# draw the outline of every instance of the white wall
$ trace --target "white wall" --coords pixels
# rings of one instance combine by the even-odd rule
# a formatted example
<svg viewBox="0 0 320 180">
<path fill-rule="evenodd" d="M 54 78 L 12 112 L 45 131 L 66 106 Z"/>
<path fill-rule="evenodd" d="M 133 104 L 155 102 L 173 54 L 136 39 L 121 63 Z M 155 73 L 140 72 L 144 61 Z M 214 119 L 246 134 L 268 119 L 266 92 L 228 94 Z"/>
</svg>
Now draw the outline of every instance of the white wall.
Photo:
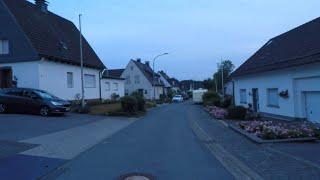
<svg viewBox="0 0 320 180">
<path fill-rule="evenodd" d="M 236 105 L 242 105 L 247 107 L 250 102 L 252 105 L 252 98 L 249 94 L 252 90 L 252 88 L 258 88 L 259 94 L 259 111 L 262 112 L 278 115 L 296 118 L 306 118 L 305 109 L 304 99 L 303 94 L 307 91 L 320 91 L 320 63 L 317 64 L 307 65 L 294 68 L 280 70 L 258 74 L 246 76 L 239 77 L 234 79 L 235 85 L 235 101 Z M 289 90 L 289 98 L 283 98 L 279 97 L 279 108 L 271 107 L 267 107 L 267 88 L 278 88 L 280 92 L 284 90 Z M 247 104 L 240 104 L 240 89 L 247 89 Z"/>
<path fill-rule="evenodd" d="M 29 88 L 39 88 L 39 61 L 30 61 L 32 62 L 28 62 L 10 63 L 0 64 L 0 67 L 3 67 L 8 66 L 12 68 L 13 76 L 14 76 L 18 79 L 17 82 L 18 83 L 17 85 L 18 87 Z"/>
<path fill-rule="evenodd" d="M 102 91 L 101 89 L 102 94 L 102 98 L 105 99 L 111 99 L 111 95 L 114 94 L 116 94 L 120 96 L 121 97 L 123 97 L 125 93 L 125 90 L 124 85 L 125 81 L 124 80 L 110 79 L 102 79 L 101 85 Z M 115 83 L 119 84 L 118 85 L 118 89 L 116 91 L 115 87 Z M 107 83 L 110 83 L 110 88 L 108 89 Z"/>
<path fill-rule="evenodd" d="M 70 100 L 74 100 L 76 94 L 81 94 L 81 70 L 79 66 L 77 66 L 55 62 L 45 60 L 39 61 L 39 75 L 40 81 L 39 79 L 40 84 L 39 88 L 47 91 L 57 96 L 58 97 Z M 95 75 L 96 83 L 95 88 L 85 88 L 85 99 L 100 99 L 99 84 L 99 70 L 90 68 L 84 68 L 84 74 Z M 67 83 L 67 72 L 72 72 L 73 74 L 74 85 L 73 88 L 68 88 Z"/>
</svg>

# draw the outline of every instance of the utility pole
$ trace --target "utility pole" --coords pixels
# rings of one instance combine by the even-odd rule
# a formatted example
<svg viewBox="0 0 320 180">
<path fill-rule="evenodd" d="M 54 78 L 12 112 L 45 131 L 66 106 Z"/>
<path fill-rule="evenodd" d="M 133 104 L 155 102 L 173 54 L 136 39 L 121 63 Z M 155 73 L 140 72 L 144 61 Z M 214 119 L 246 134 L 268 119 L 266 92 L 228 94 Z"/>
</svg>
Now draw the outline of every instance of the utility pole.
<svg viewBox="0 0 320 180">
<path fill-rule="evenodd" d="M 224 69 L 223 60 L 221 60 L 221 65 L 222 71 L 221 69 L 222 73 L 222 96 L 224 100 Z"/>
<path fill-rule="evenodd" d="M 79 22 L 80 38 L 80 54 L 81 70 L 81 104 L 82 110 L 85 106 L 84 97 L 84 84 L 83 69 L 83 51 L 82 36 L 82 26 L 81 22 L 82 14 L 79 14 Z"/>
</svg>

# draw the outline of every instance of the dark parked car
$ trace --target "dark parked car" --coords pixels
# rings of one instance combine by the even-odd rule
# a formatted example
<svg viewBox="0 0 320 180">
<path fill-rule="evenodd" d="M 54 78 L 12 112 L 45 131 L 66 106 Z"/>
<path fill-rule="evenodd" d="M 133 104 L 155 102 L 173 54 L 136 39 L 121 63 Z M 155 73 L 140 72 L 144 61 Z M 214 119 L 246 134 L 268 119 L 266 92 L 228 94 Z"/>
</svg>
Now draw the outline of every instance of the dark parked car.
<svg viewBox="0 0 320 180">
<path fill-rule="evenodd" d="M 12 88 L 8 89 L 2 89 L 0 92 L 0 113 L 13 112 L 22 113 L 26 113 L 39 114 L 42 116 L 47 116 L 53 114 L 63 114 L 70 111 L 71 103 L 68 101 L 61 99 L 42 90 L 22 88 Z"/>
</svg>

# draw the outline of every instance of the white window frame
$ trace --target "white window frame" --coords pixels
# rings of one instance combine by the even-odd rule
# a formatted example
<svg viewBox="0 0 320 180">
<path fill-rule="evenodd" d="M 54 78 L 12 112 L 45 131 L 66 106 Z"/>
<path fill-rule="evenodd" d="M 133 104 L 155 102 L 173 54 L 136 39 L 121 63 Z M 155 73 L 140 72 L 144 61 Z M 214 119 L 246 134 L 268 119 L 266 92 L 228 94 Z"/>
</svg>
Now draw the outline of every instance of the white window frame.
<svg viewBox="0 0 320 180">
<path fill-rule="evenodd" d="M 74 79 L 73 72 L 67 72 L 67 87 L 70 88 L 74 88 Z"/>
<path fill-rule="evenodd" d="M 279 104 L 279 89 L 277 88 L 268 88 L 267 91 L 267 106 L 270 107 L 278 108 L 280 107 Z"/>
<path fill-rule="evenodd" d="M 243 104 L 247 104 L 247 90 L 245 89 L 240 89 L 239 93 L 240 91 L 240 103 Z"/>
<path fill-rule="evenodd" d="M 84 74 L 84 87 L 87 88 L 96 88 L 96 75 L 90 74 Z M 90 78 L 90 80 L 93 80 L 93 82 L 89 82 L 89 79 L 88 78 Z"/>
<path fill-rule="evenodd" d="M 0 39 L 0 55 L 8 55 L 10 51 L 10 47 L 9 40 L 5 39 Z"/>
<path fill-rule="evenodd" d="M 111 90 L 111 86 L 110 82 L 105 82 L 106 87 L 106 91 L 110 91 Z"/>
<path fill-rule="evenodd" d="M 114 84 L 113 82 L 114 87 L 114 91 L 118 91 L 119 89 L 119 85 L 116 81 Z"/>
</svg>

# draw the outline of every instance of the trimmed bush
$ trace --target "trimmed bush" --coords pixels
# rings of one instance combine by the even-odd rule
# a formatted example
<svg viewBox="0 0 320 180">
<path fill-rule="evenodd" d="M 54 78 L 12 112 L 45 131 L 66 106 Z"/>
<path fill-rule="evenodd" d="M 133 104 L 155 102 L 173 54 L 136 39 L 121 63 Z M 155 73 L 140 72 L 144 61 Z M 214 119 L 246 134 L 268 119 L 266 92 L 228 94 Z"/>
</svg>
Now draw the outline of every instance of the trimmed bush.
<svg viewBox="0 0 320 180">
<path fill-rule="evenodd" d="M 234 106 L 236 107 L 232 107 L 228 108 L 228 118 L 231 119 L 241 120 L 245 119 L 247 113 L 247 109 L 245 107 L 241 106 Z"/>
<path fill-rule="evenodd" d="M 220 97 L 217 93 L 210 91 L 208 92 L 206 92 L 203 96 L 203 104 L 207 106 L 208 105 L 220 106 L 221 105 L 220 101 Z"/>
<path fill-rule="evenodd" d="M 144 99 L 143 94 L 139 93 L 140 92 L 135 92 L 134 94 L 133 92 L 131 96 L 135 97 L 137 100 L 137 110 L 139 111 L 143 111 L 144 113 L 145 109 L 145 105 L 146 103 Z"/>
<path fill-rule="evenodd" d="M 121 98 L 121 106 L 123 111 L 129 113 L 133 113 L 137 111 L 138 109 L 138 101 L 136 97 L 132 96 L 125 96 Z"/>
</svg>

